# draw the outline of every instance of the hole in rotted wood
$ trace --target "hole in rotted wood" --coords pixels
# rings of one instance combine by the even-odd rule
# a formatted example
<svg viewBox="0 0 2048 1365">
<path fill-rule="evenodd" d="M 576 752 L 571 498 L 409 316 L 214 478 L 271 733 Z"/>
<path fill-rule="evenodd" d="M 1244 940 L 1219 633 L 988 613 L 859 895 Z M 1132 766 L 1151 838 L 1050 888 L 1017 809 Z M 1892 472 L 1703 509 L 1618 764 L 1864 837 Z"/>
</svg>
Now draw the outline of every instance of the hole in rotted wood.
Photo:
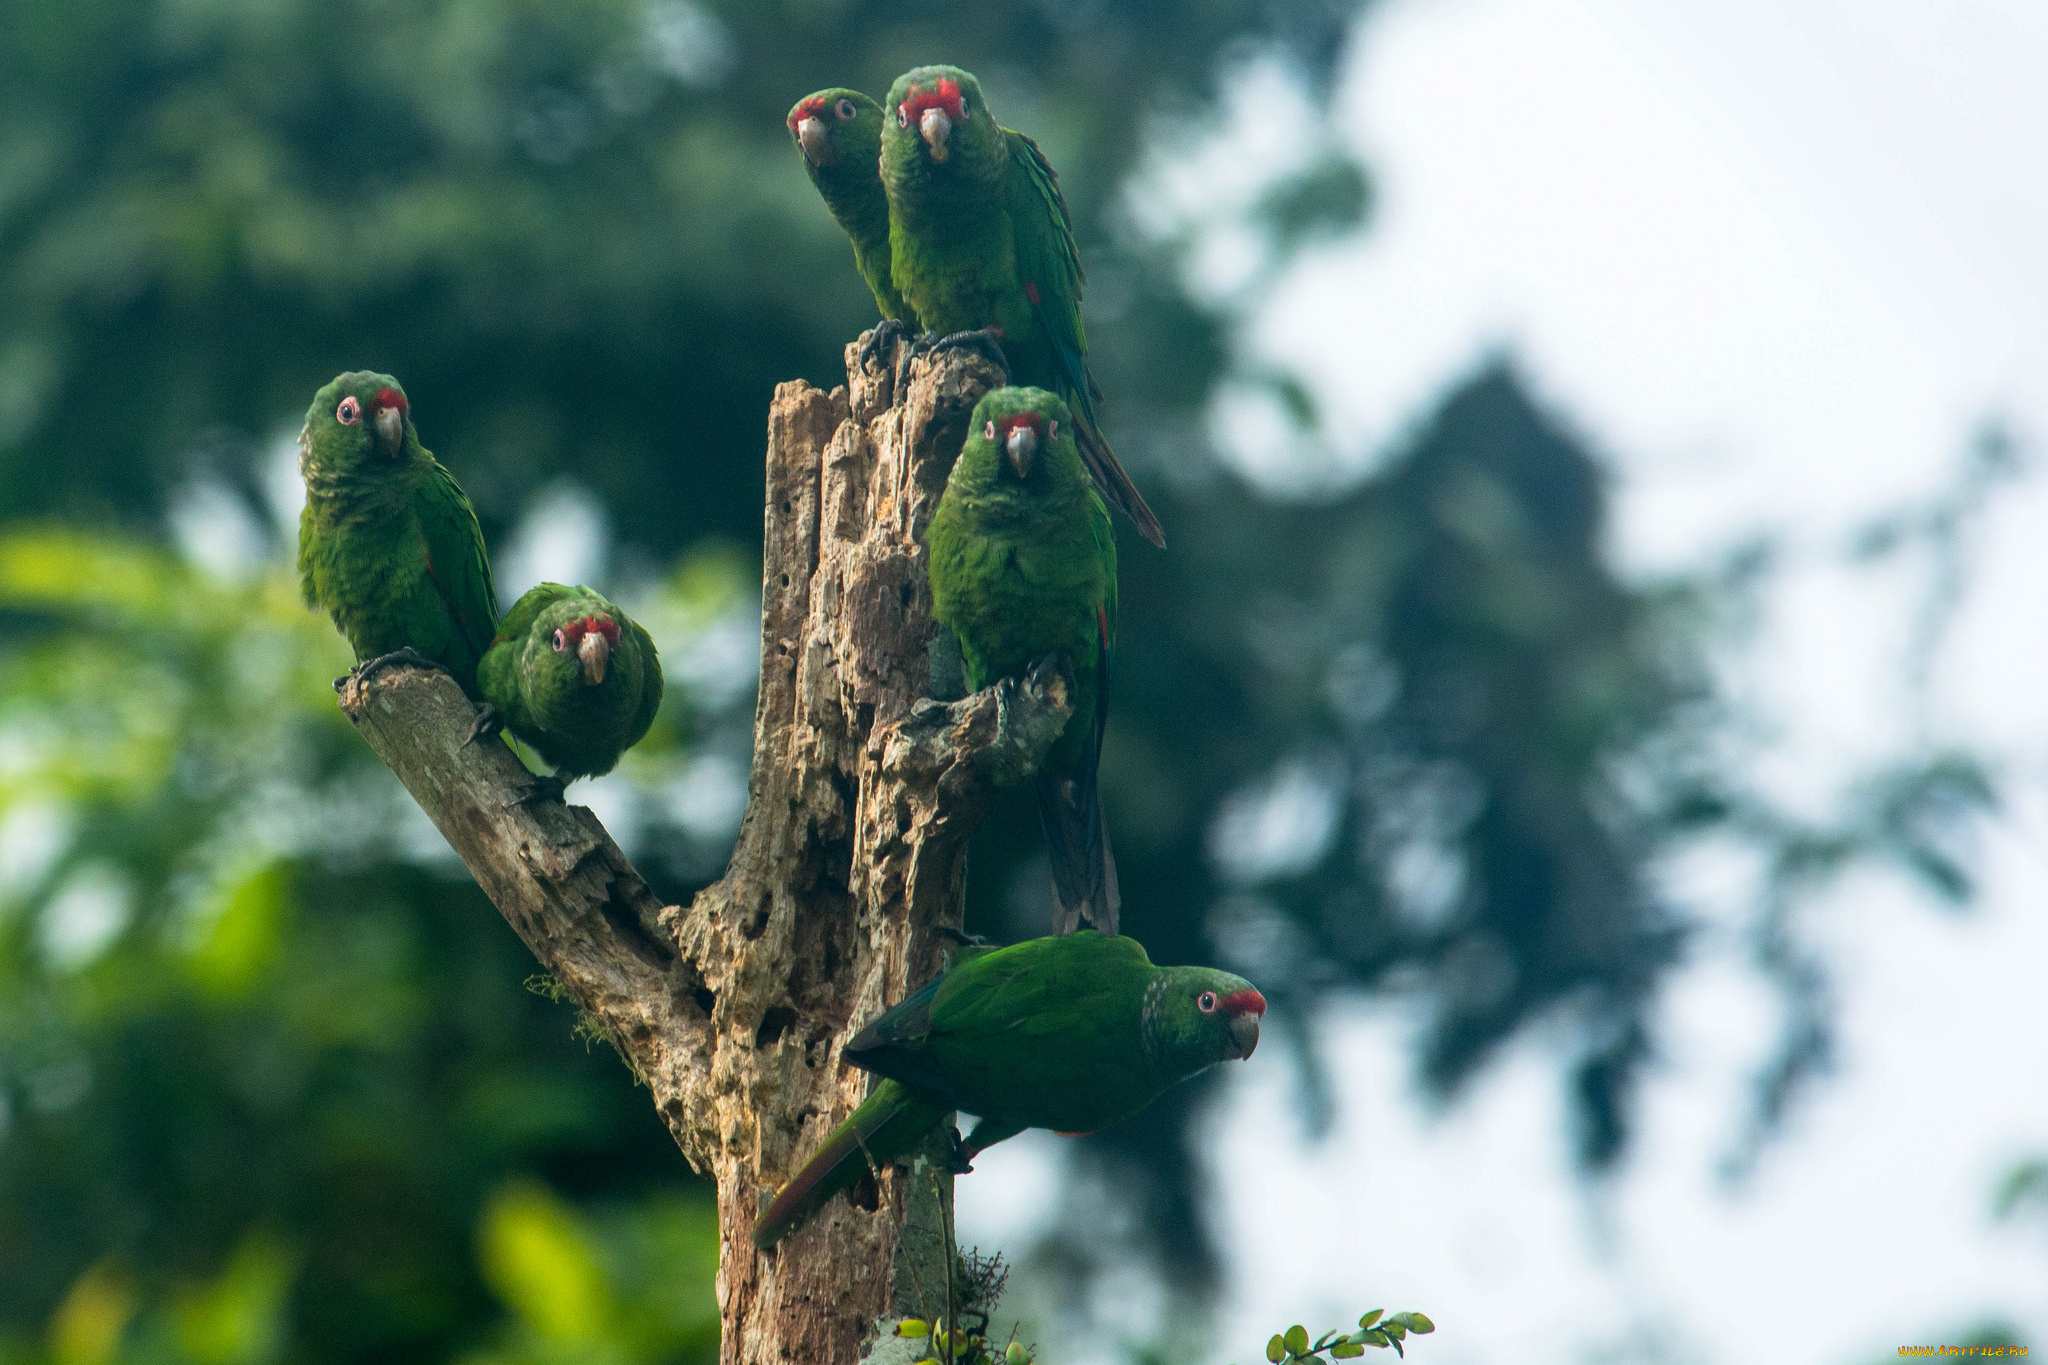
<svg viewBox="0 0 2048 1365">
<path fill-rule="evenodd" d="M 758 1049 L 775 1045 L 795 1020 L 795 1011 L 785 1007 L 772 1007 L 765 1013 L 756 1033 L 755 1045 Z"/>
<path fill-rule="evenodd" d="M 847 1189 L 847 1199 L 857 1207 L 869 1212 L 878 1210 L 880 1199 L 880 1192 L 873 1171 L 863 1171 L 853 1185 Z"/>
<path fill-rule="evenodd" d="M 906 581 L 899 589 L 899 603 L 902 610 L 909 610 L 914 596 L 914 585 Z"/>
<path fill-rule="evenodd" d="M 715 994 L 711 989 L 700 985 L 692 989 L 690 993 L 694 1001 L 703 1012 L 708 1019 L 712 1015 L 716 999 Z"/>
<path fill-rule="evenodd" d="M 771 899 L 764 894 L 756 911 L 742 927 L 743 936 L 750 941 L 758 939 L 764 933 L 769 921 L 771 908 Z"/>
<path fill-rule="evenodd" d="M 664 941 L 649 933 L 629 907 L 620 904 L 616 897 L 609 897 L 601 903 L 601 911 L 607 923 L 622 942 L 642 960 L 659 967 L 673 962 L 677 955 L 673 944 Z"/>
<path fill-rule="evenodd" d="M 787 587 L 790 581 L 788 573 L 783 573 L 780 577 L 781 586 Z"/>
</svg>

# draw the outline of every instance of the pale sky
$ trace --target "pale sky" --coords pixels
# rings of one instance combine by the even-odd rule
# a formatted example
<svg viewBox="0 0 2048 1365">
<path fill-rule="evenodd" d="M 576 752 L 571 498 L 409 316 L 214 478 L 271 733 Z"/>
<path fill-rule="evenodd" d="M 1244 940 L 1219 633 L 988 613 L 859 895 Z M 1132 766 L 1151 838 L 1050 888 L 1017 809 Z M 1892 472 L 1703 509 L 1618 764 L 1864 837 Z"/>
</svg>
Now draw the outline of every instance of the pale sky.
<svg viewBox="0 0 2048 1365">
<path fill-rule="evenodd" d="M 1995 411 L 2033 442 L 2048 426 L 2048 6 L 2026 0 L 1663 0 L 1389 0 L 1363 25 L 1338 93 L 1341 131 L 1372 168 L 1380 198 L 1372 232 L 1300 261 L 1252 328 L 1250 358 L 1281 361 L 1309 377 L 1328 409 L 1338 467 L 1386 449 L 1454 379 L 1494 350 L 1512 353 L 1552 409 L 1611 459 L 1617 475 L 1616 563 L 1642 577 L 1696 567 L 1758 529 L 1780 533 L 1795 554 L 1730 685 L 1779 725 L 1757 768 L 1783 800 L 1824 811 L 1861 764 L 1898 749 L 1906 721 L 1898 665 L 1913 572 L 1844 568 L 1836 552 L 1856 525 L 1941 485 L 1979 419 Z M 1866 1362 L 2001 1318 L 2048 1347 L 2048 1226 L 1992 1222 L 1991 1193 L 2010 1163 L 2048 1150 L 2048 1032 L 2040 982 L 2048 956 L 2047 656 L 2038 585 L 2048 580 L 2048 481 L 2036 475 L 2006 494 L 1975 550 L 1978 578 L 1937 681 L 1936 732 L 1980 745 L 2005 765 L 2012 805 L 1983 842 L 1986 897 L 1973 913 L 1950 915 L 1875 875 L 1846 883 L 1806 920 L 1841 975 L 1841 1061 L 1740 1189 L 1717 1178 L 1776 1017 L 1740 946 L 1745 869 L 1710 849 L 1674 865 L 1670 883 L 1709 927 L 1661 1007 L 1663 1057 L 1643 1098 L 1641 1138 L 1623 1175 L 1590 1201 L 1571 1177 L 1551 1040 L 1529 1036 L 1444 1116 L 1364 1102 L 1404 1083 L 1408 1019 L 1399 1003 L 1360 1004 L 1333 1023 L 1341 1118 L 1327 1143 L 1305 1146 L 1291 1121 L 1288 1066 L 1264 1053 L 1232 1073 L 1229 1112 L 1208 1143 L 1232 1265 L 1214 1360 L 1251 1365 L 1276 1327 L 1345 1325 L 1365 1306 L 1426 1308 L 1441 1326 L 1411 1354 L 1422 1365 L 1537 1365 L 1594 1360 Z M 1054 1186 L 1060 1140 L 1034 1133 L 988 1152 L 959 1187 L 961 1238 L 1021 1247 Z M 1225 398 L 1216 421 L 1240 468 L 1284 487 L 1328 473 L 1291 468 L 1252 404 Z M 1299 112 L 1270 71 L 1248 75 L 1230 137 L 1284 156 Z M 1227 232 L 1207 258 L 1229 278 Z M 1093 1359 L 1088 1343 L 1062 1343 L 1062 1359 Z"/>
</svg>

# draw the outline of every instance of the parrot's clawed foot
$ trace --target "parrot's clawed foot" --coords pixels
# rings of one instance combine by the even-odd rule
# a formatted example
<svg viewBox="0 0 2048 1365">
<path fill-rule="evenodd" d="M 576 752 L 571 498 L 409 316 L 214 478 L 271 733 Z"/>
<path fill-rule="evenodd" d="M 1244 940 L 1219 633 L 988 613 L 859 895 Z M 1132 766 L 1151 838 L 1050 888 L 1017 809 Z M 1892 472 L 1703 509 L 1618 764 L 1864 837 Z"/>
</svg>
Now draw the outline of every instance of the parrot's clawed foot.
<svg viewBox="0 0 2048 1365">
<path fill-rule="evenodd" d="M 1002 373 L 1007 384 L 1012 370 L 1001 346 L 1002 331 L 995 326 L 978 329 L 960 331 L 937 337 L 927 334 L 913 344 L 913 355 L 956 349 L 975 349 L 991 360 Z"/>
<path fill-rule="evenodd" d="M 1039 657 L 1032 663 L 1025 681 L 1029 690 L 1040 695 L 1051 696 L 1062 703 L 1073 694 L 1073 674 L 1067 655 L 1062 652 L 1053 652 Z"/>
<path fill-rule="evenodd" d="M 504 719 L 502 713 L 491 703 L 486 701 L 480 704 L 466 739 L 466 743 L 476 743 L 479 739 L 494 737 L 501 733 L 504 727 Z"/>
<path fill-rule="evenodd" d="M 429 671 L 448 671 L 439 663 L 409 646 L 400 649 L 362 661 L 349 673 L 336 680 L 335 685 L 337 692 L 351 679 L 365 683 L 378 672 L 390 667 L 407 666 Z"/>
<path fill-rule="evenodd" d="M 526 795 L 520 798 L 521 802 L 547 800 L 563 802 L 568 779 L 559 774 L 537 775 L 532 776 L 532 784 Z"/>
<path fill-rule="evenodd" d="M 886 318 L 868 331 L 860 340 L 857 355 L 860 365 L 864 369 L 884 355 L 890 353 L 899 341 L 909 333 L 909 327 L 900 319 Z"/>
<path fill-rule="evenodd" d="M 989 947 L 995 946 L 991 941 L 980 935 L 969 933 L 958 927 L 943 924 L 936 927 L 936 932 L 949 938 L 962 946 Z"/>
</svg>

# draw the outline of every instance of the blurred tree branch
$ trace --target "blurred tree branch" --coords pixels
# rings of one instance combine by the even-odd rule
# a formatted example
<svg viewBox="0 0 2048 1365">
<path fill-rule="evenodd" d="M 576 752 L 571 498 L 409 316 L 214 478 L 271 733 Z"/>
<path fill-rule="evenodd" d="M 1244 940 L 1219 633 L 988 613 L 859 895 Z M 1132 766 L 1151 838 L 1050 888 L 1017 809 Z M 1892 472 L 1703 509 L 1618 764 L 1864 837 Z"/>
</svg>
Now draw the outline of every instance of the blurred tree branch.
<svg viewBox="0 0 2048 1365">
<path fill-rule="evenodd" d="M 961 922 L 967 840 L 999 787 L 1033 768 L 1070 714 L 1062 689 L 1005 682 L 955 703 L 926 698 L 931 621 L 920 538 L 980 394 L 998 378 L 982 358 L 954 353 L 912 365 L 900 391 L 892 362 L 862 372 L 849 348 L 849 387 L 826 394 L 798 381 L 779 388 L 769 415 L 761 680 L 748 808 L 727 874 L 685 906 L 663 906 L 589 810 L 533 798 L 533 778 L 503 744 L 466 742 L 473 708 L 446 675 L 402 668 L 345 683 L 340 705 L 441 831 L 514 929 L 645 1081 L 686 1158 L 715 1179 L 720 1200 L 723 1360 L 853 1361 L 890 1316 L 942 1317 L 950 1306 L 927 1297 L 949 1281 L 950 1175 L 919 1157 L 916 1179 L 889 1178 L 855 1207 L 839 1202 L 770 1255 L 755 1252 L 748 1234 L 762 1193 L 773 1189 L 865 1090 L 863 1073 L 834 1064 L 836 1050 L 858 1025 L 942 966 L 942 931 Z"/>
</svg>

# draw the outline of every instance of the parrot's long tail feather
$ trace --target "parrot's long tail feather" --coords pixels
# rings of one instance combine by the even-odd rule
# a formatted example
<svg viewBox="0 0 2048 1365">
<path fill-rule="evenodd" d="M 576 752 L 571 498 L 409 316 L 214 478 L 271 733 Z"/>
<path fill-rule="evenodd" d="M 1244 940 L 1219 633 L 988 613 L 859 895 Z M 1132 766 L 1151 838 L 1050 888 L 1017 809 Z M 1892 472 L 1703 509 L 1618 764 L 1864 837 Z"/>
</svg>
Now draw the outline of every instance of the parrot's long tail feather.
<svg viewBox="0 0 2048 1365">
<path fill-rule="evenodd" d="M 884 1078 L 849 1118 L 836 1128 L 800 1171 L 790 1179 L 755 1222 L 752 1235 L 755 1246 L 765 1251 L 806 1222 L 832 1197 L 855 1183 L 872 1161 L 879 1166 L 911 1148 L 947 1114 L 897 1081 Z"/>
<path fill-rule="evenodd" d="M 1107 936 L 1117 932 L 1120 893 L 1094 772 L 1086 768 L 1071 774 L 1041 774 L 1037 785 L 1041 818 L 1052 866 L 1054 889 L 1053 929 L 1056 936 L 1072 933 L 1082 917 Z"/>
<path fill-rule="evenodd" d="M 1127 515 L 1144 538 L 1154 546 L 1163 549 L 1165 545 L 1163 528 L 1123 468 L 1109 445 L 1088 421 L 1076 423 L 1077 446 L 1095 484 L 1110 504 Z"/>
</svg>

